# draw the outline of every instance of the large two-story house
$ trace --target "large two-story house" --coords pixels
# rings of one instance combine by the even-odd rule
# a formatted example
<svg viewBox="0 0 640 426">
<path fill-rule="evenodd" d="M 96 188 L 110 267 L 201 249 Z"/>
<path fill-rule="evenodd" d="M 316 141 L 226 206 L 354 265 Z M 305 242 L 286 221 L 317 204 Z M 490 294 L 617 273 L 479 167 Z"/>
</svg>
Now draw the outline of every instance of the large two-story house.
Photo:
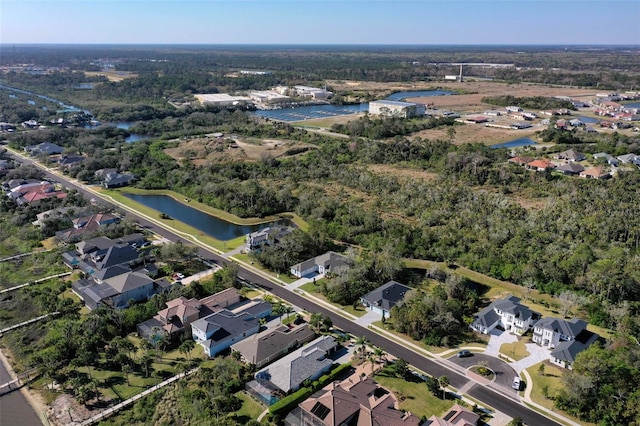
<svg viewBox="0 0 640 426">
<path fill-rule="evenodd" d="M 511 333 L 521 335 L 530 330 L 540 317 L 539 314 L 520 304 L 520 299 L 512 295 L 511 295 L 493 302 L 474 316 L 471 328 L 480 333 L 487 334 L 497 327 L 501 328 Z"/>
<path fill-rule="evenodd" d="M 213 357 L 217 354 L 228 348 L 233 344 L 242 340 L 258 332 L 260 328 L 260 319 L 270 317 L 272 306 L 267 302 L 258 302 L 248 307 L 235 312 L 225 309 L 221 310 L 203 318 L 199 319 L 191 324 L 193 338 L 198 344 L 202 346 L 206 355 Z"/>
<path fill-rule="evenodd" d="M 552 317 L 541 319 L 535 324 L 533 335 L 533 341 L 538 344 L 552 350 L 550 354 L 550 358 L 551 362 L 566 368 L 570 369 L 577 355 L 581 352 L 586 349 L 598 339 L 598 335 L 586 329 L 587 325 L 585 321 L 575 318 L 569 321 Z"/>
</svg>

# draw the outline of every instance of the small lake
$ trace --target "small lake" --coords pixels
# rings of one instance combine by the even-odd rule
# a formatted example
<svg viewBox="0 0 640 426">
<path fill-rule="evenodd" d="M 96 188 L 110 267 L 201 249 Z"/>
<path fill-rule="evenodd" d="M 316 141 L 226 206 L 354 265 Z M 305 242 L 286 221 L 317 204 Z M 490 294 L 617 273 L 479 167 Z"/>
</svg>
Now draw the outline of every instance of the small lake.
<svg viewBox="0 0 640 426">
<path fill-rule="evenodd" d="M 453 95 L 454 93 L 449 91 L 439 90 L 429 90 L 427 91 L 409 91 L 397 92 L 392 94 L 386 98 L 387 100 L 402 101 L 409 98 L 429 97 L 434 96 L 442 96 Z"/>
<path fill-rule="evenodd" d="M 229 240 L 238 237 L 265 227 L 271 224 L 253 225 L 237 225 L 200 211 L 177 201 L 171 197 L 164 195 L 145 195 L 124 193 L 125 196 L 145 206 L 153 209 L 161 213 L 165 213 L 174 219 L 189 225 L 216 239 L 223 241 Z"/>
<path fill-rule="evenodd" d="M 108 126 L 112 126 L 120 129 L 127 130 L 135 124 L 134 122 L 108 122 L 104 123 L 98 123 L 97 125 L 87 124 L 81 126 L 86 129 L 94 129 L 98 126 L 103 124 Z M 124 141 L 127 143 L 131 143 L 143 140 L 150 139 L 151 136 L 141 134 L 131 133 Z"/>
<path fill-rule="evenodd" d="M 492 145 L 491 144 L 491 148 L 495 149 L 502 148 L 512 148 L 526 146 L 535 145 L 536 143 L 535 141 L 529 138 L 520 138 L 515 140 L 503 143 Z"/>
</svg>

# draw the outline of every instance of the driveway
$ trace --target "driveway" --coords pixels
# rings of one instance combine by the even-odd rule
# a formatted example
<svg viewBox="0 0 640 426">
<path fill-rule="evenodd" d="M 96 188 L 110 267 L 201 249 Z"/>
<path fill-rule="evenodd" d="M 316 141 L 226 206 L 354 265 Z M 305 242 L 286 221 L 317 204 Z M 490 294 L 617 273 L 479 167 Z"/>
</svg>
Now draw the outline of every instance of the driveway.
<svg viewBox="0 0 640 426">
<path fill-rule="evenodd" d="M 379 321 L 383 318 L 382 317 L 380 313 L 370 310 L 368 310 L 366 314 L 356 319 L 355 322 L 360 325 L 364 327 L 367 327 L 374 322 Z"/>
<path fill-rule="evenodd" d="M 500 386 L 508 389 L 515 394 L 517 392 L 511 388 L 513 379 L 517 374 L 515 370 L 507 363 L 493 356 L 482 354 L 474 354 L 473 356 L 464 358 L 459 358 L 455 355 L 449 358 L 450 361 L 465 368 L 468 368 L 476 365 L 480 365 L 481 362 L 486 362 L 486 366 L 496 373 L 496 377 L 494 383 Z"/>
<path fill-rule="evenodd" d="M 500 348 L 502 344 L 507 343 L 513 343 L 518 341 L 518 336 L 509 333 L 505 331 L 494 329 L 489 333 L 490 339 L 485 350 L 484 354 L 489 355 L 494 357 L 498 357 Z"/>
<path fill-rule="evenodd" d="M 535 343 L 528 343 L 524 345 L 526 346 L 527 350 L 530 354 L 529 356 L 509 365 L 511 365 L 519 374 L 523 370 L 528 368 L 543 361 L 550 359 L 550 350 L 544 347 L 539 346 Z"/>
</svg>

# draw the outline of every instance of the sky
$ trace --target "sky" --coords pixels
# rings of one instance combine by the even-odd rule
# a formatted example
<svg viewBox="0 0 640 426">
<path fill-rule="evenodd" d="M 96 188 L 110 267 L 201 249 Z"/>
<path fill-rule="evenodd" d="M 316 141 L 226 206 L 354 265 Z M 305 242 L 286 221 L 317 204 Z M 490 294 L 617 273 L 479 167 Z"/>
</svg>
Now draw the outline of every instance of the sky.
<svg viewBox="0 0 640 426">
<path fill-rule="evenodd" d="M 327 1 L 297 0 L 63 0 L 0 0 L 0 44 L 39 43 L 62 43 L 85 44 L 101 43 L 152 44 L 341 44 L 482 45 L 486 44 L 565 45 L 640 45 L 640 0 L 540 0 L 536 1 L 520 0 L 499 1 L 495 0 L 357 0 Z"/>
</svg>

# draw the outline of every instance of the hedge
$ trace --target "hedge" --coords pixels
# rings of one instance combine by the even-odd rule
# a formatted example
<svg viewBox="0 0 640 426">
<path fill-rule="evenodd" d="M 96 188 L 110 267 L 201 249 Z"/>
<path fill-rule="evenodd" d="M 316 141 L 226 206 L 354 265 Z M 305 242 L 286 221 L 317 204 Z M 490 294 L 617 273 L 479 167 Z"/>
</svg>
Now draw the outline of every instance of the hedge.
<svg viewBox="0 0 640 426">
<path fill-rule="evenodd" d="M 322 376 L 309 387 L 303 387 L 292 394 L 282 399 L 270 406 L 269 411 L 272 415 L 282 415 L 287 413 L 293 409 L 297 405 L 306 399 L 317 390 L 322 388 L 334 379 L 338 375 L 347 369 L 351 368 L 351 363 L 345 363 L 347 364 L 342 364 L 334 369 L 329 373 Z"/>
</svg>

